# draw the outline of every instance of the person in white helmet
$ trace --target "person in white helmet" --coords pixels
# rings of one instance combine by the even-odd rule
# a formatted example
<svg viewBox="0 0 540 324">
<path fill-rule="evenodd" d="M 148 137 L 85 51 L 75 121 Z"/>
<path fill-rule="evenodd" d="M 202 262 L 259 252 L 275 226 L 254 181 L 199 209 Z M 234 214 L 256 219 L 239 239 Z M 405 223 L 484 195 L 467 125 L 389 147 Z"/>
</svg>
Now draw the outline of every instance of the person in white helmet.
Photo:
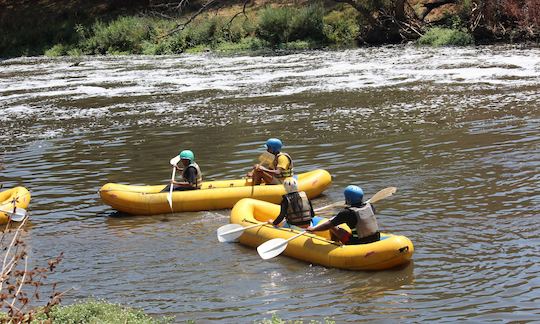
<svg viewBox="0 0 540 324">
<path fill-rule="evenodd" d="M 274 220 L 269 220 L 268 223 L 277 226 L 286 218 L 286 223 L 284 227 L 296 226 L 302 228 L 306 228 L 312 224 L 312 220 L 315 216 L 312 205 L 305 192 L 303 191 L 298 191 L 298 187 L 297 180 L 293 178 L 286 178 L 283 184 L 287 193 L 283 197 L 281 203 L 281 208 L 279 216 Z"/>
</svg>

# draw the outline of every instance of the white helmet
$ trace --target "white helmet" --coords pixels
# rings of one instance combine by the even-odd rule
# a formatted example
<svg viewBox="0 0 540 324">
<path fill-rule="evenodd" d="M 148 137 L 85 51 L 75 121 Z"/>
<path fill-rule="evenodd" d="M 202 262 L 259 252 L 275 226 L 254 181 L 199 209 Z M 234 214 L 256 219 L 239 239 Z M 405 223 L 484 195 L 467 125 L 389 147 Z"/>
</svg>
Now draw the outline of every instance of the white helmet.
<svg viewBox="0 0 540 324">
<path fill-rule="evenodd" d="M 296 179 L 292 178 L 287 178 L 284 182 L 283 184 L 287 193 L 297 192 L 298 190 L 298 184 Z"/>
</svg>

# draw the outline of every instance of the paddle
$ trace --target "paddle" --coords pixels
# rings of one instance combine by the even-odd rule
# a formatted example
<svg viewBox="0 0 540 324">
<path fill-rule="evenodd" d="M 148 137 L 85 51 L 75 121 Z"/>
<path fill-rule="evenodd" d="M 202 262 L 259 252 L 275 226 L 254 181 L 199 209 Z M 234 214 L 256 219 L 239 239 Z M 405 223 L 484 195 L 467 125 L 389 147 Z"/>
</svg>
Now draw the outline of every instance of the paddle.
<svg viewBox="0 0 540 324">
<path fill-rule="evenodd" d="M 234 242 L 242 235 L 244 230 L 261 226 L 268 223 L 261 223 L 253 225 L 244 227 L 239 224 L 230 224 L 224 225 L 217 229 L 217 236 L 219 242 Z"/>
<path fill-rule="evenodd" d="M 14 209 L 2 207 L 0 207 L 0 211 L 6 213 L 11 220 L 14 221 L 19 222 L 23 220 L 27 215 L 27 211 L 24 208 L 16 207 Z"/>
<path fill-rule="evenodd" d="M 262 259 L 266 260 L 274 257 L 282 253 L 286 249 L 288 242 L 298 237 L 307 233 L 307 232 L 303 231 L 299 233 L 288 239 L 276 238 L 268 241 L 264 243 L 257 247 L 257 250 Z"/>
<path fill-rule="evenodd" d="M 396 187 L 388 187 L 379 191 L 369 199 L 366 203 L 374 203 L 380 200 L 388 197 L 395 193 L 397 189 Z M 315 209 L 314 208 L 314 212 L 318 212 L 338 205 L 344 205 L 345 203 L 344 201 L 341 201 L 334 203 Z"/>
<path fill-rule="evenodd" d="M 167 200 L 169 203 L 171 210 L 172 211 L 173 211 L 172 202 L 172 193 L 174 186 L 172 181 L 174 181 L 175 177 L 175 173 L 177 164 L 180 160 L 180 156 L 176 156 L 170 160 L 170 163 L 173 167 L 171 179 L 170 189 L 168 194 L 167 196 Z"/>
</svg>

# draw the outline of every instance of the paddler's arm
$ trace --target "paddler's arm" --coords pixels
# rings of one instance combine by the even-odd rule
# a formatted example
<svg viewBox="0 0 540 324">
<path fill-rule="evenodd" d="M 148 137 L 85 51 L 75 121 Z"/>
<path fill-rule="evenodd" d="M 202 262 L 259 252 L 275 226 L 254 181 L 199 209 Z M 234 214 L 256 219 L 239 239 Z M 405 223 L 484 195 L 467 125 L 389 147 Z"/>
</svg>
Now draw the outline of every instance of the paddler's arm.
<svg viewBox="0 0 540 324">
<path fill-rule="evenodd" d="M 274 220 L 270 219 L 268 222 L 268 223 L 273 225 L 276 226 L 280 224 L 283 220 L 285 218 L 288 207 L 288 201 L 285 199 L 283 199 L 280 205 L 281 206 L 280 213 L 276 219 Z"/>
<path fill-rule="evenodd" d="M 281 171 L 279 168 L 276 170 L 267 168 L 259 164 L 258 163 L 255 167 L 256 170 L 259 170 L 274 174 L 278 175 L 279 173 L 280 175 Z"/>
<path fill-rule="evenodd" d="M 185 176 L 187 181 L 183 181 L 179 182 L 172 180 L 174 181 L 170 181 L 175 185 L 183 187 L 187 187 L 196 188 L 196 183 L 195 185 L 196 179 L 196 172 L 195 168 L 191 167 L 187 167 L 189 168 L 186 171 Z"/>
<path fill-rule="evenodd" d="M 311 232 L 328 230 L 342 223 L 344 223 L 344 217 L 346 217 L 347 211 L 342 210 L 335 216 L 328 221 L 323 223 L 320 223 L 316 226 L 309 226 L 306 230 L 306 231 Z"/>
<path fill-rule="evenodd" d="M 328 221 L 321 224 L 319 224 L 315 226 L 310 226 L 305 230 L 308 232 L 322 231 L 327 230 L 335 226 L 329 221 Z"/>
</svg>

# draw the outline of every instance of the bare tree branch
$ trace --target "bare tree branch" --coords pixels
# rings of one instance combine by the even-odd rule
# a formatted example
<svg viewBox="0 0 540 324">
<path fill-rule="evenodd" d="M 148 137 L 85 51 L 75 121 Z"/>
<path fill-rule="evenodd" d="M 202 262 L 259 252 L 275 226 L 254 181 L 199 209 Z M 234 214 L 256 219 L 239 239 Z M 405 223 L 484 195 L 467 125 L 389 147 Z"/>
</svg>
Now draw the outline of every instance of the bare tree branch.
<svg viewBox="0 0 540 324">
<path fill-rule="evenodd" d="M 178 24 L 172 29 L 165 34 L 159 37 L 159 39 L 167 37 L 177 32 L 184 30 L 187 26 L 190 23 L 197 17 L 211 7 L 217 2 L 219 1 L 215 0 L 209 0 L 196 12 L 184 23 Z"/>
<path fill-rule="evenodd" d="M 227 25 L 227 27 L 229 30 L 232 23 L 238 16 L 242 14 L 247 18 L 246 9 L 247 5 L 251 3 L 252 0 L 244 0 L 243 6 L 241 12 L 237 12 L 230 20 Z"/>
</svg>

